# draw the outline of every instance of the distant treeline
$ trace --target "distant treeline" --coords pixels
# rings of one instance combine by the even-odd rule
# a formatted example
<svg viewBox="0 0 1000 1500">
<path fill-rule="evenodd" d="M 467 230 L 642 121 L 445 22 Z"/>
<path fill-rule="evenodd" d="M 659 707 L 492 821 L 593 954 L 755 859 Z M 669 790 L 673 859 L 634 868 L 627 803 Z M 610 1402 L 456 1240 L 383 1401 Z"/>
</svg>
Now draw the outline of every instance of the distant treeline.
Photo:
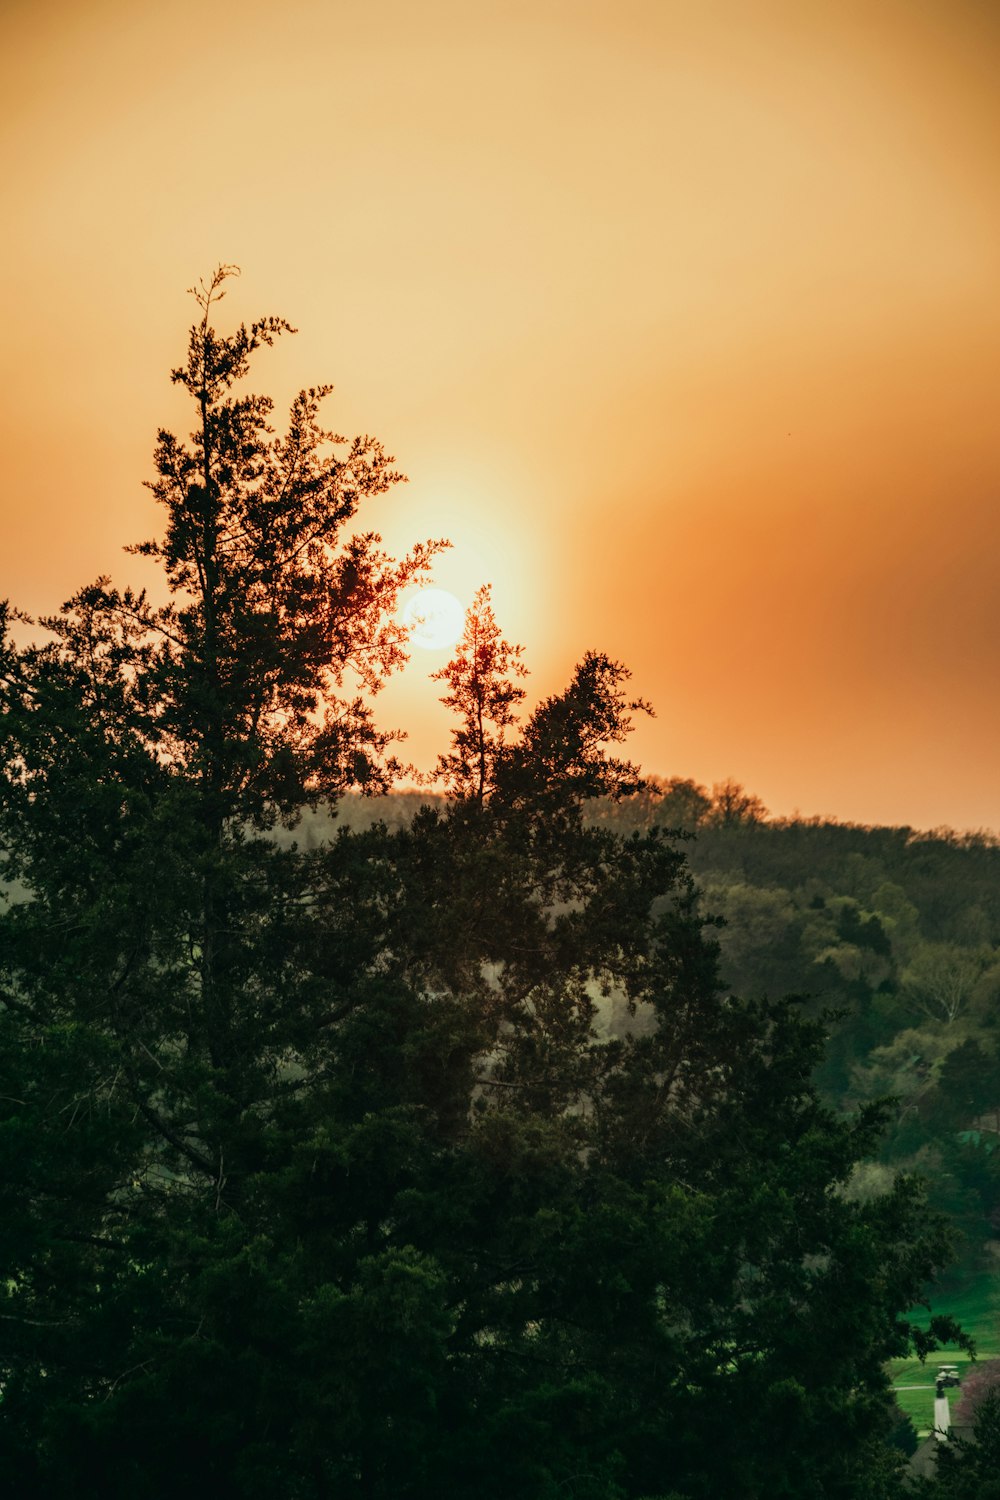
<svg viewBox="0 0 1000 1500">
<path fill-rule="evenodd" d="M 883 1187 L 892 1169 L 904 1167 L 922 1172 L 933 1185 L 932 1198 L 962 1230 L 962 1260 L 976 1260 L 1000 1234 L 1000 840 L 993 832 L 918 831 L 908 827 L 871 827 L 823 818 L 770 818 L 761 800 L 730 780 L 709 791 L 691 780 L 676 778 L 654 784 L 625 804 L 595 808 L 595 816 L 624 830 L 655 825 L 692 835 L 685 851 L 701 888 L 704 909 L 725 919 L 719 934 L 722 981 L 739 995 L 799 993 L 811 1012 L 832 1011 L 829 1052 L 818 1081 L 828 1101 L 845 1110 L 890 1094 L 898 1101 L 880 1162 L 858 1172 L 857 1192 Z"/>
</svg>

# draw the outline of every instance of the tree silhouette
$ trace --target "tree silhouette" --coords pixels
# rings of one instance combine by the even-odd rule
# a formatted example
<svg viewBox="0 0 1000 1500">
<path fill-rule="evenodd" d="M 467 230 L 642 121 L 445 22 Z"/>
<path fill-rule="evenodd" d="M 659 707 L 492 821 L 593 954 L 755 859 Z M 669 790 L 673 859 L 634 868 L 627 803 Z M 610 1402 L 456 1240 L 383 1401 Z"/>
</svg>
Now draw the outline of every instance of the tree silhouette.
<svg viewBox="0 0 1000 1500">
<path fill-rule="evenodd" d="M 357 511 L 393 483 L 392 463 L 368 437 L 346 445 L 318 425 L 323 386 L 298 396 L 284 437 L 271 434 L 266 399 L 235 393 L 255 350 L 288 330 L 275 318 L 220 336 L 210 322 L 229 268 L 196 291 L 201 310 L 178 381 L 195 403 L 195 437 L 158 436 L 154 492 L 166 511 L 165 535 L 139 549 L 161 564 L 171 602 L 161 606 L 101 579 L 48 621 L 49 642 L 19 646 L 6 628 L 0 653 L 3 871 L 27 896 L 4 910 L 0 932 L 0 1303 L 0 1476 L 14 1495 L 288 1497 L 359 1500 L 634 1500 L 659 1494 L 889 1495 L 885 1359 L 935 1342 L 904 1317 L 946 1248 L 913 1183 L 859 1204 L 838 1191 L 885 1118 L 877 1105 L 846 1121 L 821 1106 L 809 1081 L 824 1035 L 790 1003 L 747 1004 L 724 995 L 682 853 L 655 829 L 625 838 L 587 819 L 594 798 L 620 798 L 643 784 L 620 750 L 641 703 L 622 665 L 594 652 L 517 727 L 521 667 L 480 592 L 455 657 L 440 675 L 458 724 L 441 768 L 450 796 L 394 831 L 379 823 L 305 850 L 269 835 L 352 785 L 376 791 L 393 775 L 393 739 L 375 726 L 371 698 L 406 650 L 394 612 L 399 590 L 428 567 L 436 542 L 391 561 L 374 532 L 351 533 Z M 613 991 L 637 1024 L 616 1037 L 601 1029 L 598 1001 Z"/>
<path fill-rule="evenodd" d="M 527 673 L 521 661 L 522 647 L 509 645 L 501 635 L 491 605 L 491 589 L 489 584 L 480 587 L 466 615 L 463 634 L 452 660 L 433 675 L 434 679 L 446 683 L 449 691 L 440 700 L 457 714 L 458 724 L 452 734 L 452 752 L 438 757 L 438 776 L 453 795 L 471 799 L 481 806 L 495 780 L 496 764 L 505 744 L 505 737 L 517 720 L 513 708 L 525 698 L 524 690 L 515 683 Z"/>
</svg>

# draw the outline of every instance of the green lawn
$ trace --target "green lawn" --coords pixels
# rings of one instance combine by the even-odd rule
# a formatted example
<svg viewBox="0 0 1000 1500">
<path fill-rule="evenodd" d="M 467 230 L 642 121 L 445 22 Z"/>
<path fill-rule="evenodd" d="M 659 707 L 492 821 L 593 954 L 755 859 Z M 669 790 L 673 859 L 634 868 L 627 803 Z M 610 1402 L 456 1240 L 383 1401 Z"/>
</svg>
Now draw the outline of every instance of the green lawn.
<svg viewBox="0 0 1000 1500">
<path fill-rule="evenodd" d="M 977 1358 L 1000 1358 L 1000 1274 L 992 1270 L 980 1274 L 954 1292 L 941 1292 L 934 1298 L 933 1313 L 953 1316 L 975 1340 Z M 900 1407 L 909 1414 L 920 1435 L 928 1432 L 933 1425 L 934 1377 L 939 1362 L 952 1363 L 958 1366 L 961 1377 L 972 1366 L 968 1355 L 952 1346 L 946 1346 L 939 1354 L 932 1356 L 922 1365 L 917 1359 L 892 1361 L 891 1369 Z M 926 1326 L 931 1314 L 924 1309 L 914 1309 L 910 1315 L 913 1322 Z M 960 1392 L 951 1389 L 949 1396 L 954 1406 Z M 904 1389 L 911 1386 L 926 1387 L 922 1389 Z"/>
</svg>

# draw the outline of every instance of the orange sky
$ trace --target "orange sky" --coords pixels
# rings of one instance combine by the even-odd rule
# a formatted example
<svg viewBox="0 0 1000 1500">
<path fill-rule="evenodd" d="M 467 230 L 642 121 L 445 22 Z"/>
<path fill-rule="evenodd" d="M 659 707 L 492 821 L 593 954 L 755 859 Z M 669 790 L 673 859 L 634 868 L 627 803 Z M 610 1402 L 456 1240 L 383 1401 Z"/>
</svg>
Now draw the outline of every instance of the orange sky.
<svg viewBox="0 0 1000 1500">
<path fill-rule="evenodd" d="M 187 420 L 167 380 L 194 310 L 183 289 L 222 259 L 243 265 L 223 314 L 284 313 L 302 332 L 259 360 L 256 382 L 284 402 L 298 385 L 334 380 L 331 426 L 377 433 L 411 478 L 369 520 L 393 542 L 446 533 L 456 545 L 438 577 L 465 600 L 487 578 L 507 634 L 525 643 L 535 693 L 558 689 L 588 646 L 623 658 L 659 714 L 633 742 L 647 769 L 712 781 L 734 774 L 778 812 L 822 812 L 859 820 L 1000 827 L 1000 634 L 994 584 L 1000 545 L 1000 172 L 1000 9 L 984 0 L 290 0 L 284 3 L 7 0 L 0 12 L 0 379 L 1 593 L 44 611 L 101 571 L 143 582 L 142 565 L 118 549 L 151 530 L 153 505 L 144 490 L 156 426 Z M 409 723 L 414 757 L 429 765 L 443 732 L 426 675 L 441 659 L 424 652 L 386 697 L 386 713 Z"/>
</svg>

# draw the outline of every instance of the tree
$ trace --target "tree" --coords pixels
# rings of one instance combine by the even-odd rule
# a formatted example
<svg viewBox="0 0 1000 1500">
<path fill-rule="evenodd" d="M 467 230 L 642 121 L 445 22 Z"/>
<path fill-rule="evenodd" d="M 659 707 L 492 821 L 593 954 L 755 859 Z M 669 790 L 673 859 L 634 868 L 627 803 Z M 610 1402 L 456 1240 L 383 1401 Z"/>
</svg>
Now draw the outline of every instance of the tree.
<svg viewBox="0 0 1000 1500">
<path fill-rule="evenodd" d="M 366 437 L 347 444 L 318 423 L 325 386 L 299 393 L 283 437 L 271 433 L 269 400 L 235 393 L 254 351 L 289 329 L 271 317 L 221 338 L 209 321 L 230 267 L 194 291 L 203 315 L 191 331 L 186 363 L 172 374 L 193 400 L 197 426 L 189 444 L 161 431 L 152 490 L 167 513 L 164 537 L 136 549 L 161 563 L 171 602 L 161 607 L 101 579 L 44 622 L 50 642 L 19 649 L 4 635 L 2 840 L 6 877 L 21 880 L 32 898 L 6 913 L 2 959 L 7 1112 L 2 1135 L 6 1181 L 8 1321 L 21 1342 L 4 1377 L 4 1420 L 23 1434 L 24 1462 L 41 1486 L 71 1483 L 58 1467 L 73 1444 L 73 1423 L 98 1423 L 97 1396 L 132 1400 L 158 1358 L 149 1348 L 205 1324 L 196 1312 L 198 1278 L 215 1261 L 233 1271 L 251 1241 L 232 1240 L 234 1224 L 255 1222 L 248 1205 L 265 1138 L 295 1093 L 311 1034 L 320 1036 L 332 1001 L 314 974 L 302 979 L 301 916 L 313 899 L 314 871 L 260 834 L 348 786 L 383 788 L 393 773 L 392 736 L 376 728 L 369 699 L 406 653 L 394 610 L 399 590 L 426 569 L 437 544 L 422 544 L 400 563 L 387 557 L 375 532 L 347 533 L 361 503 L 378 497 L 397 477 L 379 444 Z M 189 1268 L 192 1303 L 150 1289 L 170 1265 Z M 101 1442 L 77 1433 L 80 1453 Z"/>
<path fill-rule="evenodd" d="M 675 826 L 686 831 L 693 831 L 703 823 L 711 808 L 712 802 L 710 796 L 704 787 L 689 778 L 672 777 L 662 785 L 663 798 L 659 810 L 659 821 L 669 827 Z"/>
<path fill-rule="evenodd" d="M 934 1112 L 943 1127 L 953 1130 L 973 1127 L 982 1116 L 990 1114 L 994 1131 L 1000 1136 L 1000 1056 L 995 1046 L 989 1049 L 978 1038 L 968 1037 L 945 1055 L 937 1081 L 938 1091 Z"/>
<path fill-rule="evenodd" d="M 433 675 L 435 679 L 447 683 L 449 689 L 441 701 L 458 715 L 451 754 L 439 756 L 438 777 L 451 792 L 482 804 L 495 775 L 497 761 L 502 754 L 506 736 L 516 721 L 514 708 L 526 695 L 514 680 L 526 675 L 519 648 L 504 641 L 492 610 L 490 585 L 483 585 L 477 593 L 467 614 L 463 635 L 452 660 Z"/>
<path fill-rule="evenodd" d="M 711 808 L 707 818 L 712 824 L 725 828 L 743 827 L 752 828 L 765 821 L 767 810 L 760 798 L 748 792 L 735 780 L 729 778 L 713 786 Z"/>
<path fill-rule="evenodd" d="M 979 1409 L 990 1394 L 1000 1395 L 1000 1360 L 988 1359 L 977 1364 L 975 1368 L 967 1372 L 961 1391 L 961 1398 L 957 1406 L 955 1416 L 957 1425 L 972 1426 Z"/>
<path fill-rule="evenodd" d="M 629 796 L 642 780 L 618 751 L 638 710 L 624 666 L 595 652 L 517 727 L 518 661 L 481 594 L 443 682 L 458 725 L 442 767 L 450 795 L 403 827 L 345 830 L 309 851 L 271 838 L 275 825 L 355 784 L 376 791 L 392 777 L 393 738 L 376 728 L 370 697 L 406 652 L 394 610 L 399 589 L 428 566 L 434 542 L 393 563 L 373 532 L 349 534 L 357 509 L 392 483 L 391 462 L 369 438 L 345 446 L 318 426 L 323 386 L 298 397 L 284 438 L 270 434 L 268 401 L 233 393 L 255 349 L 287 329 L 271 318 L 222 338 L 210 324 L 226 268 L 197 293 L 202 314 L 177 380 L 193 397 L 197 426 L 190 445 L 160 434 L 154 491 L 167 512 L 165 536 L 142 549 L 161 563 L 172 602 L 161 607 L 103 580 L 70 600 L 41 646 L 3 638 L 0 833 L 6 872 L 29 896 L 4 912 L 0 953 L 0 1236 L 3 1254 L 0 1475 L 17 1495 L 173 1497 L 189 1488 L 225 1497 L 594 1500 L 673 1494 L 888 1495 L 894 1482 L 884 1359 L 935 1344 L 904 1317 L 946 1248 L 911 1182 L 859 1204 L 840 1193 L 857 1159 L 871 1152 L 885 1113 L 876 1105 L 845 1121 L 822 1108 L 809 1081 L 824 1035 L 792 1002 L 745 1003 L 724 996 L 682 852 L 655 828 L 625 839 L 586 820 L 593 799 Z M 596 996 L 613 988 L 642 1025 L 611 1039 L 595 1027 Z"/>
<path fill-rule="evenodd" d="M 937 1472 L 933 1479 L 924 1480 L 914 1492 L 919 1500 L 1000 1500 L 1000 1393 L 995 1384 L 986 1388 L 976 1406 L 971 1436 L 964 1435 L 939 1446 L 937 1454 Z"/>
<path fill-rule="evenodd" d="M 949 1024 L 953 1023 L 966 1007 L 975 992 L 977 984 L 989 966 L 992 954 L 989 949 L 966 950 L 952 943 L 927 943 L 919 948 L 902 976 L 904 994 L 929 1018 Z"/>
</svg>

